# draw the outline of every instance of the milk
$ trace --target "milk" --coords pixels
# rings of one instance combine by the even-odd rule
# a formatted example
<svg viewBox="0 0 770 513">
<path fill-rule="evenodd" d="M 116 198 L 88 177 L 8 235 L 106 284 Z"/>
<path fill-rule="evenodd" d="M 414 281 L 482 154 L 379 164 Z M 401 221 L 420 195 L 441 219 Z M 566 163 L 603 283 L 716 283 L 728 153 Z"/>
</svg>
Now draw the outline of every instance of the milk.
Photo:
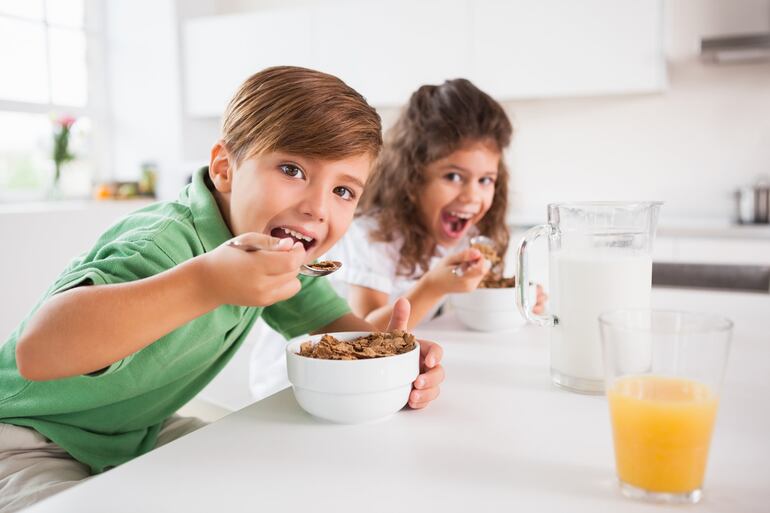
<svg viewBox="0 0 770 513">
<path fill-rule="evenodd" d="M 649 254 L 631 254 L 627 251 L 614 251 L 611 247 L 601 250 L 586 252 L 559 251 L 551 254 L 550 263 L 550 277 L 551 289 L 550 310 L 558 318 L 558 323 L 551 331 L 551 368 L 555 382 L 565 386 L 590 391 L 602 391 L 604 376 L 598 317 L 602 312 L 623 308 L 650 308 L 652 260 Z M 641 347 L 640 359 L 648 358 Z"/>
</svg>

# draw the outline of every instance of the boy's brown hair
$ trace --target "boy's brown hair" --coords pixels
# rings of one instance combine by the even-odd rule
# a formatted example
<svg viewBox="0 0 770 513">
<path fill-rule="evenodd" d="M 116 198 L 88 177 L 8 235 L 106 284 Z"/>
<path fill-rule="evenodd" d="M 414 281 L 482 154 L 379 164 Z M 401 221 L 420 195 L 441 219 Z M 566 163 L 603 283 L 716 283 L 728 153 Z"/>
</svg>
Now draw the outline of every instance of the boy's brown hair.
<svg viewBox="0 0 770 513">
<path fill-rule="evenodd" d="M 394 126 L 387 133 L 384 147 L 375 165 L 375 169 L 359 204 L 358 215 L 369 215 L 377 220 L 377 228 L 371 235 L 373 240 L 389 242 L 403 236 L 398 272 L 407 276 L 427 272 L 435 246 L 420 218 L 417 201 L 418 194 L 425 182 L 425 170 L 429 164 L 447 156 L 468 144 L 479 142 L 487 144 L 501 153 L 510 143 L 513 131 L 511 123 L 501 105 L 466 79 L 447 80 L 441 85 L 424 85 L 415 92 Z M 492 204 L 489 210 L 477 225 L 480 232 L 495 241 L 498 254 L 506 254 L 509 236 L 505 223 L 508 191 L 508 170 L 501 156 Z"/>
<path fill-rule="evenodd" d="M 335 160 L 365 153 L 375 158 L 382 147 L 381 120 L 375 109 L 368 105 L 364 97 L 335 76 L 305 68 L 289 66 L 279 66 L 265 69 L 249 77 L 239 88 L 229 103 L 223 117 L 221 137 L 238 164 L 244 159 L 272 151 L 281 151 L 324 160 Z"/>
</svg>

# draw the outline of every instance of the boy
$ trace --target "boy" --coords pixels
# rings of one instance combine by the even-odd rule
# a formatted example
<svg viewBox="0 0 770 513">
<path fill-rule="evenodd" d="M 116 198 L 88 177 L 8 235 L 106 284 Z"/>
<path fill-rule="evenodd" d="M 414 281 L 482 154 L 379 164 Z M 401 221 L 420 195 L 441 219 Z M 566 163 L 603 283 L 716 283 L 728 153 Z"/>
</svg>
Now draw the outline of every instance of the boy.
<svg viewBox="0 0 770 513">
<path fill-rule="evenodd" d="M 325 253 L 346 231 L 381 143 L 380 118 L 361 96 L 335 77 L 301 67 L 269 68 L 249 78 L 236 93 L 224 114 L 222 139 L 212 148 L 209 167 L 199 171 L 177 201 L 154 204 L 121 220 L 98 240 L 96 246 L 69 266 L 30 315 L 0 349 L 0 511 L 12 511 L 133 458 L 200 426 L 173 414 L 199 392 L 230 359 L 259 315 L 287 338 L 310 332 L 373 330 L 372 326 L 351 314 L 347 304 L 335 294 L 324 279 L 297 277 L 299 267 Z M 421 408 L 436 397 L 443 375 L 440 346 L 423 341 L 421 370 L 409 400 L 410 407 Z M 405 328 L 409 313 L 408 301 L 399 302 L 389 328 Z M 223 243 L 232 238 L 263 249 L 249 253 Z"/>
</svg>

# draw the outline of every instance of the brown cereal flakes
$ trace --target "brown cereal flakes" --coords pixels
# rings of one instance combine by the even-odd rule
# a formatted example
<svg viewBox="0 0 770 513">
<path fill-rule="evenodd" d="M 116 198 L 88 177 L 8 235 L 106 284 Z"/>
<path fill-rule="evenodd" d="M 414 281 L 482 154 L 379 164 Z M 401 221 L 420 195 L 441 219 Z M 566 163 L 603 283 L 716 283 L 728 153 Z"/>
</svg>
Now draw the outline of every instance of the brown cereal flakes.
<svg viewBox="0 0 770 513">
<path fill-rule="evenodd" d="M 488 273 L 479 284 L 477 288 L 511 288 L 515 287 L 515 277 L 503 277 L 492 273 Z"/>
<path fill-rule="evenodd" d="M 298 355 L 312 358 L 338 360 L 352 360 L 376 358 L 396 355 L 405 353 L 415 348 L 416 344 L 414 335 L 400 330 L 390 332 L 378 332 L 362 337 L 347 341 L 340 340 L 328 334 L 323 335 L 319 342 L 314 344 L 310 341 L 302 342 Z"/>
<path fill-rule="evenodd" d="M 510 277 L 506 278 L 502 276 L 502 271 L 498 268 L 502 261 L 500 257 L 494 249 L 488 245 L 476 243 L 471 246 L 479 250 L 485 259 L 489 260 L 492 265 L 491 269 L 479 284 L 477 288 L 511 288 L 515 286 L 515 277 Z"/>
<path fill-rule="evenodd" d="M 322 271 L 325 270 L 333 270 L 338 267 L 338 263 L 334 261 L 318 261 L 307 265 L 311 268 Z"/>
<path fill-rule="evenodd" d="M 497 264 L 501 260 L 495 249 L 488 245 L 484 244 L 477 243 L 470 246 L 473 248 L 475 248 L 480 251 L 483 257 L 487 260 L 493 265 Z"/>
</svg>

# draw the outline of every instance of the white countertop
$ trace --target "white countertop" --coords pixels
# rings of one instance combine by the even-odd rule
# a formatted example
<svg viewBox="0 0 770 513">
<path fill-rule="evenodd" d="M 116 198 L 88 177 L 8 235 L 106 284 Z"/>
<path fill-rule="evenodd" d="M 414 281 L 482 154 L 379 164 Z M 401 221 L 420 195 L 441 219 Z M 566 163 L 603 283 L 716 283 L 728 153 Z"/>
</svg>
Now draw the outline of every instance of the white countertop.
<svg viewBox="0 0 770 513">
<path fill-rule="evenodd" d="M 104 200 L 84 199 L 59 200 L 28 202 L 18 202 L 0 203 L 0 215 L 24 215 L 35 214 L 39 215 L 56 214 L 63 212 L 73 212 L 92 211 L 109 214 L 113 211 L 118 212 L 114 215 L 124 215 L 158 200 L 151 198 L 132 198 L 130 199 L 108 199 Z"/>
<path fill-rule="evenodd" d="M 604 397 L 576 395 L 553 388 L 548 377 L 548 329 L 528 327 L 516 332 L 488 334 L 463 331 L 452 316 L 435 321 L 417 334 L 443 344 L 447 377 L 440 399 L 423 411 L 403 410 L 384 422 L 349 427 L 321 422 L 302 412 L 288 389 L 232 414 L 192 434 L 53 497 L 26 511 L 33 513 L 48 512 L 235 511 L 319 511 L 358 512 L 435 511 L 682 512 L 682 507 L 655 506 L 622 498 L 616 484 L 608 408 Z M 717 312 L 721 310 L 737 322 L 706 478 L 704 500 L 691 511 L 732 513 L 770 511 L 770 315 L 770 295 L 654 290 L 653 300 L 655 307 Z"/>
<path fill-rule="evenodd" d="M 759 239 L 770 240 L 770 224 L 750 224 L 742 225 L 723 217 L 686 217 L 668 216 L 662 215 L 659 221 L 656 233 L 658 237 L 718 238 L 745 239 Z M 514 216 L 506 222 L 514 230 L 522 230 L 538 224 L 547 222 L 545 217 L 527 216 Z"/>
</svg>

